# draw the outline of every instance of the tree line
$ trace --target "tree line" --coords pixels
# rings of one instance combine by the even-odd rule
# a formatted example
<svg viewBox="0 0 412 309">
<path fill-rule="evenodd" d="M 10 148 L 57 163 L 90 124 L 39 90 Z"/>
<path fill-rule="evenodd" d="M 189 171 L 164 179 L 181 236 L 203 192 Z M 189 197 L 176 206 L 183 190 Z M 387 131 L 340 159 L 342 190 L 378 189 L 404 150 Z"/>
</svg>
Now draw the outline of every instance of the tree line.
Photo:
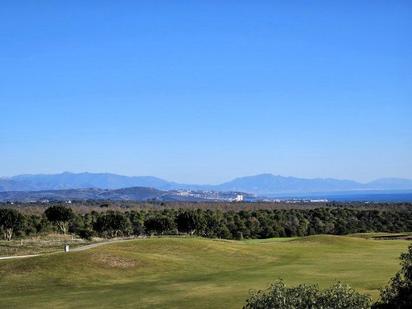
<svg viewBox="0 0 412 309">
<path fill-rule="evenodd" d="M 0 231 L 5 239 L 9 240 L 15 237 L 21 237 L 56 231 L 63 233 L 76 234 L 83 238 L 90 238 L 94 236 L 109 238 L 125 236 L 156 235 L 171 235 L 186 234 L 212 238 L 234 239 L 306 236 L 317 234 L 326 234 L 343 235 L 351 233 L 374 232 L 401 232 L 412 231 L 412 210 L 388 210 L 345 208 L 286 209 L 267 209 L 231 211 L 224 211 L 217 209 L 187 209 L 133 210 L 124 212 L 109 210 L 101 212 L 93 211 L 85 213 L 76 213 L 71 208 L 58 205 L 47 208 L 42 214 L 25 214 L 14 208 L 0 208 Z"/>
</svg>

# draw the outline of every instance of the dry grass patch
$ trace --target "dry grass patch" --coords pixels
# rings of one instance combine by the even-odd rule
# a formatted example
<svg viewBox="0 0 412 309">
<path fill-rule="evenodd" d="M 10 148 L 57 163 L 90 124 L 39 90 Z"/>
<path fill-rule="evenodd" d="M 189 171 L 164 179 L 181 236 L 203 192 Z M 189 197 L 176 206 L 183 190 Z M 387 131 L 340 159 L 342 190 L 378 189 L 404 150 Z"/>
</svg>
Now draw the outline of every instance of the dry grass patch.
<svg viewBox="0 0 412 309">
<path fill-rule="evenodd" d="M 108 267 L 112 268 L 125 269 L 134 268 L 139 264 L 136 260 L 123 257 L 111 254 L 101 253 L 93 253 L 90 257 L 91 260 L 100 265 L 103 267 Z"/>
</svg>

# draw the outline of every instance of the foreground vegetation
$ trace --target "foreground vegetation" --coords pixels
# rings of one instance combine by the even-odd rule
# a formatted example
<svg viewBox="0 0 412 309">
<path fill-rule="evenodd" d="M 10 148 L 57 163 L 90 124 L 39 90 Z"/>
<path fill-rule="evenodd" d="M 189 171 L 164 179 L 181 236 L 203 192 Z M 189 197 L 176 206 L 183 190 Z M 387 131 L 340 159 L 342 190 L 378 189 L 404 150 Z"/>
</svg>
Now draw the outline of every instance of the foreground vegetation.
<svg viewBox="0 0 412 309">
<path fill-rule="evenodd" d="M 369 297 L 358 292 L 349 286 L 339 282 L 328 288 L 322 290 L 316 285 L 301 284 L 295 287 L 287 287 L 282 280 L 278 280 L 265 290 L 254 292 L 246 302 L 244 309 L 323 309 L 371 309 L 371 301 Z"/>
<path fill-rule="evenodd" d="M 339 281 L 345 282 L 361 293 L 370 295 L 376 300 L 381 289 L 399 268 L 399 255 L 406 250 L 409 242 L 404 240 L 376 240 L 358 237 L 320 235 L 300 238 L 280 238 L 260 240 L 245 240 L 241 241 L 208 239 L 192 237 L 166 237 L 142 239 L 107 245 L 85 251 L 49 255 L 19 260 L 0 261 L 0 307 L 27 308 L 67 308 L 90 307 L 109 308 L 113 307 L 150 308 L 220 308 L 223 304 L 227 308 L 240 308 L 244 305 L 250 289 L 264 289 L 270 282 L 282 278 L 287 285 L 317 284 L 323 289 Z"/>
</svg>

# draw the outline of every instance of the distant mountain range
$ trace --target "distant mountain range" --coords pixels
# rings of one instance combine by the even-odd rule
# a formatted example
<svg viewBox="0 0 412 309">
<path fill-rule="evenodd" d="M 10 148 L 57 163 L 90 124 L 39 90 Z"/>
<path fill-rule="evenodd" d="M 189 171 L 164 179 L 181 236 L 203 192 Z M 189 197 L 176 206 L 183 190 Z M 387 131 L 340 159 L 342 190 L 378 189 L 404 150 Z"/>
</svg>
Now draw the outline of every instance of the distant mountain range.
<svg viewBox="0 0 412 309">
<path fill-rule="evenodd" d="M 45 175 L 41 174 L 33 175 L 22 175 L 5 178 L 0 178 L 0 192 L 13 191 L 37 191 L 79 189 L 92 189 L 115 190 L 123 188 L 138 187 L 145 187 L 163 191 L 176 190 L 197 190 L 223 192 L 233 191 L 234 192 L 243 192 L 263 196 L 272 196 L 288 194 L 304 194 L 321 192 L 321 193 L 367 191 L 412 190 L 412 179 L 389 178 L 385 178 L 366 183 L 362 183 L 350 180 L 341 180 L 329 178 L 318 178 L 310 179 L 278 176 L 270 174 L 262 174 L 254 176 L 240 177 L 224 183 L 216 185 L 202 185 L 182 184 L 161 179 L 156 177 L 148 176 L 125 176 L 107 173 L 73 173 L 66 172 L 59 174 Z"/>
<path fill-rule="evenodd" d="M 97 200 L 132 201 L 189 201 L 193 202 L 206 201 L 230 201 L 252 200 L 254 197 L 244 193 L 236 192 L 228 192 L 172 190 L 165 191 L 152 188 L 142 187 L 129 187 L 131 188 L 113 189 L 103 189 L 97 188 L 75 189 L 53 190 L 29 191 L 8 191 L 0 192 L 0 202 L 37 202 L 62 201 Z"/>
</svg>

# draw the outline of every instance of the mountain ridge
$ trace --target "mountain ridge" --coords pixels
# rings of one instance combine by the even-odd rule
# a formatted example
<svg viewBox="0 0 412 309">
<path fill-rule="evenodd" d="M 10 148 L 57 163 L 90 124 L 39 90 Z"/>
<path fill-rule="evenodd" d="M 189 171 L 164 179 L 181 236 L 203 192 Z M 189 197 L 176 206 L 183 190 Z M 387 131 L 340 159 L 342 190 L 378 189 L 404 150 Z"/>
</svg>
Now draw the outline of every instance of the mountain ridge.
<svg viewBox="0 0 412 309">
<path fill-rule="evenodd" d="M 157 201 L 164 202 L 177 201 L 181 202 L 186 201 L 194 202 L 207 201 L 238 201 L 240 195 L 242 200 L 245 198 L 253 199 L 253 196 L 239 192 L 224 192 L 202 191 L 166 190 L 159 190 L 154 188 L 144 187 L 128 187 L 130 188 L 112 189 L 89 188 L 71 189 L 51 190 L 29 191 L 10 191 L 0 192 L 0 202 L 34 202 L 49 203 L 49 201 L 64 201 L 71 204 L 71 201 L 99 200 L 126 201 Z"/>
<path fill-rule="evenodd" d="M 159 190 L 208 190 L 220 192 L 231 191 L 245 192 L 252 194 L 261 195 L 321 192 L 353 191 L 364 190 L 408 190 L 412 189 L 412 179 L 396 178 L 381 178 L 365 183 L 345 179 L 323 178 L 301 178 L 288 176 L 288 177 L 266 173 L 256 175 L 240 177 L 235 178 L 229 181 L 213 185 L 183 184 L 152 176 L 127 176 L 109 173 L 88 173 L 90 172 L 78 173 L 65 172 L 57 174 L 27 174 L 0 178 L 0 192 L 15 191 L 31 191 L 54 190 L 77 189 L 88 188 L 111 189 L 111 190 L 134 187 L 144 187 L 153 188 Z"/>
</svg>

